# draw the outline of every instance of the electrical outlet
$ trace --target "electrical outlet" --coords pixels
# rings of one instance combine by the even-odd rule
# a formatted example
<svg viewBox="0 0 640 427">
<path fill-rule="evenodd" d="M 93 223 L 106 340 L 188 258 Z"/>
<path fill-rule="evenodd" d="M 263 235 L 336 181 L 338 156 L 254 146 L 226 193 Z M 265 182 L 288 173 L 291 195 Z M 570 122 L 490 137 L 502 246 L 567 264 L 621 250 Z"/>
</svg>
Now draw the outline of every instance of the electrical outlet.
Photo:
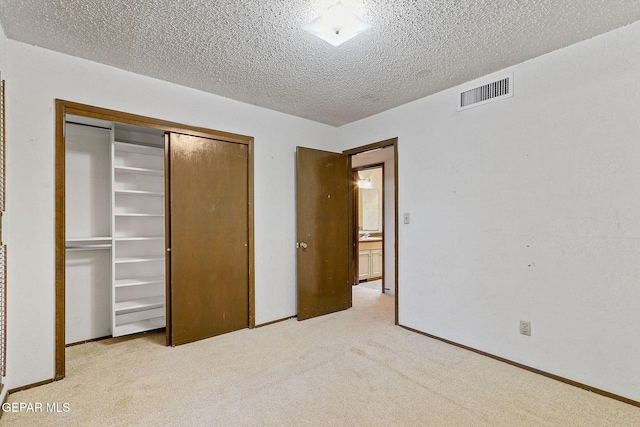
<svg viewBox="0 0 640 427">
<path fill-rule="evenodd" d="M 530 336 L 531 334 L 531 322 L 529 321 L 522 321 L 521 319 L 520 324 L 520 334 Z"/>
<path fill-rule="evenodd" d="M 409 224 L 410 222 L 410 214 L 408 213 L 404 213 L 404 224 Z"/>
</svg>

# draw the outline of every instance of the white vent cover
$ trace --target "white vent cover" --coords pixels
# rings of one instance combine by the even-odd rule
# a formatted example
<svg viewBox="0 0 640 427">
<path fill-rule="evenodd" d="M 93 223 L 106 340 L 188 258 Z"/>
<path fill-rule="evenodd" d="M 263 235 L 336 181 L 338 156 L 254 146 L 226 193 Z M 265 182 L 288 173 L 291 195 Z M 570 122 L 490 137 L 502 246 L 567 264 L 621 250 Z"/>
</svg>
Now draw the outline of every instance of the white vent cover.
<svg viewBox="0 0 640 427">
<path fill-rule="evenodd" d="M 478 85 L 477 83 L 472 87 L 467 86 L 458 92 L 458 111 L 464 110 L 513 96 L 513 73 L 509 73 L 491 81 L 489 83 Z"/>
</svg>

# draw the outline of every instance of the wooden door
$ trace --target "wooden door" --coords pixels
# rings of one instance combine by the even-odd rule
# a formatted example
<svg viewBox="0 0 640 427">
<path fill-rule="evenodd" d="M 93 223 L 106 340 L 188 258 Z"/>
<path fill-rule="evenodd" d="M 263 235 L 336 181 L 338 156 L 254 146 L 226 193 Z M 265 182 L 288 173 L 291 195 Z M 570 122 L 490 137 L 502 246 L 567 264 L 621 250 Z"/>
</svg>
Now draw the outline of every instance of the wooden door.
<svg viewBox="0 0 640 427">
<path fill-rule="evenodd" d="M 351 306 L 351 293 L 353 245 L 352 228 L 352 193 L 350 161 L 347 155 L 305 148 L 297 146 L 296 161 L 297 224 L 297 285 L 298 321 L 346 309 Z"/>
<path fill-rule="evenodd" d="M 169 166 L 169 225 L 170 265 L 170 307 L 169 316 L 171 344 L 178 345 L 249 327 L 249 267 L 248 180 L 248 146 L 244 144 L 225 142 L 200 137 L 171 133 L 168 138 Z"/>
</svg>

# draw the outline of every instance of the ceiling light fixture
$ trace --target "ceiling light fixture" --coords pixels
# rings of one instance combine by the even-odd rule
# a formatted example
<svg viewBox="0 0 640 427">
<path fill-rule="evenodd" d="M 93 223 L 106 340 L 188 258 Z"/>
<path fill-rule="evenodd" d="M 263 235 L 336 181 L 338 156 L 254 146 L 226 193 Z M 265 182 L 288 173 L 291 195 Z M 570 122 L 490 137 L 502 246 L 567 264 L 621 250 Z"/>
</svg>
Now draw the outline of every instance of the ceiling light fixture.
<svg viewBox="0 0 640 427">
<path fill-rule="evenodd" d="M 357 186 L 360 188 L 372 188 L 373 184 L 370 176 L 368 177 L 363 177 L 362 175 L 362 171 L 358 171 L 357 174 L 358 175 Z"/>
<path fill-rule="evenodd" d="M 370 25 L 363 21 L 350 9 L 340 1 L 329 8 L 322 14 L 303 28 L 313 34 L 326 41 L 332 45 L 337 46 L 354 37 L 370 27 Z"/>
</svg>

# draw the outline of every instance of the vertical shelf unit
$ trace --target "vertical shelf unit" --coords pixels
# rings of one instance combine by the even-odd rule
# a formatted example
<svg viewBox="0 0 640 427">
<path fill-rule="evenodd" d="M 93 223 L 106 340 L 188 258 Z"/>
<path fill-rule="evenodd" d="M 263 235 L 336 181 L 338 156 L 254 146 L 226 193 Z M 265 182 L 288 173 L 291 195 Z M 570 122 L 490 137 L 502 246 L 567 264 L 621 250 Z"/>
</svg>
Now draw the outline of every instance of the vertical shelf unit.
<svg viewBox="0 0 640 427">
<path fill-rule="evenodd" d="M 118 123 L 112 135 L 112 225 L 113 239 L 112 262 L 112 336 L 121 336 L 165 327 L 165 255 L 164 152 L 163 141 L 160 137 L 155 144 L 142 141 L 125 140 L 119 134 L 130 134 L 130 132 L 118 132 Z"/>
</svg>

